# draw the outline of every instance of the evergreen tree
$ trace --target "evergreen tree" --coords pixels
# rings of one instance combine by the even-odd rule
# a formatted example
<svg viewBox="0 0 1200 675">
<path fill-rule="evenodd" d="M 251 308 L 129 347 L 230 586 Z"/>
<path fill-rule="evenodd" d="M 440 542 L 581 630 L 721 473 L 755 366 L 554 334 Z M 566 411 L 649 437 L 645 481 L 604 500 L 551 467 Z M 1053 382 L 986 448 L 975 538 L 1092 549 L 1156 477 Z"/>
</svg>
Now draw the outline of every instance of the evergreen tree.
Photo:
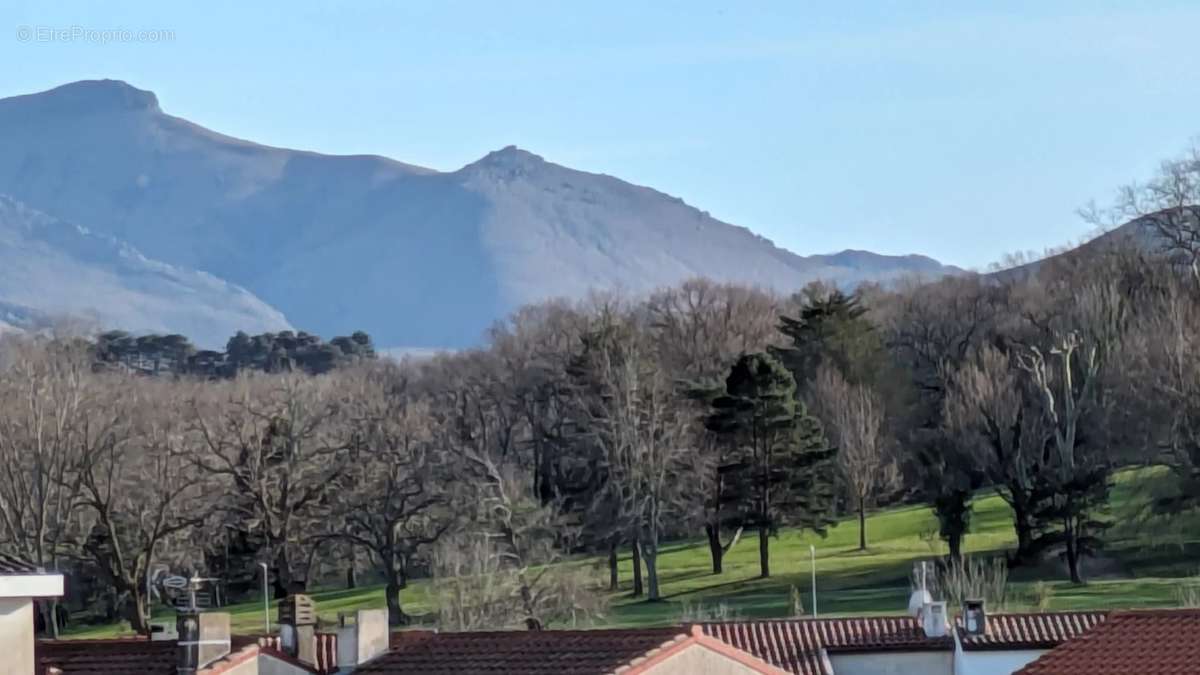
<svg viewBox="0 0 1200 675">
<path fill-rule="evenodd" d="M 848 295 L 838 290 L 826 291 L 819 288 L 811 288 L 805 292 L 806 298 L 798 317 L 781 316 L 779 330 L 791 340 L 789 346 L 769 348 L 772 355 L 781 361 L 793 375 L 799 388 L 803 389 L 814 380 L 821 363 L 829 362 L 852 384 L 874 383 L 885 366 L 886 356 L 882 339 L 869 319 L 858 294 Z"/>
<path fill-rule="evenodd" d="M 743 355 L 733 367 L 726 380 L 725 393 L 712 400 L 712 411 L 705 420 L 706 427 L 725 438 L 735 449 L 735 461 L 724 467 L 729 492 L 742 504 L 746 525 L 759 529 L 760 575 L 770 577 L 769 539 L 783 522 L 812 529 L 822 535 L 831 522 L 832 494 L 832 459 L 836 451 L 828 446 L 819 423 L 795 397 L 795 380 L 779 361 L 765 353 Z"/>
</svg>

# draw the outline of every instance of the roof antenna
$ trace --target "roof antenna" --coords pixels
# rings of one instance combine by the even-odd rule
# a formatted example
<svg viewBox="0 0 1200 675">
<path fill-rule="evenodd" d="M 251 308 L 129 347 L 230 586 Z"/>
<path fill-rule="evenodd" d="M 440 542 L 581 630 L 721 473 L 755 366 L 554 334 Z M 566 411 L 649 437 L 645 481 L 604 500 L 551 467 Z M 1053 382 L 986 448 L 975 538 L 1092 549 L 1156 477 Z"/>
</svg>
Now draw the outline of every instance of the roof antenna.
<svg viewBox="0 0 1200 675">
<path fill-rule="evenodd" d="M 932 597 L 927 588 L 926 564 L 925 561 L 921 561 L 918 568 L 914 570 L 914 575 L 919 587 L 912 592 L 908 605 L 908 613 L 915 618 L 921 614 L 926 604 L 932 602 Z"/>
</svg>

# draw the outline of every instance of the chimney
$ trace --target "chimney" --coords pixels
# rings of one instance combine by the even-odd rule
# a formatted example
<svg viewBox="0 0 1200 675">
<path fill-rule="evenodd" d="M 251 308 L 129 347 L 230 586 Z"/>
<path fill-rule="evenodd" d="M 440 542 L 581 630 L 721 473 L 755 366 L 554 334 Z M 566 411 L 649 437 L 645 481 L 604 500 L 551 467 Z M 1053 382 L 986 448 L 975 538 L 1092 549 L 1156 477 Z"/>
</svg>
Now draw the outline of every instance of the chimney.
<svg viewBox="0 0 1200 675">
<path fill-rule="evenodd" d="M 947 634 L 947 627 L 946 602 L 927 602 L 921 611 L 920 620 L 926 636 L 931 638 L 942 637 Z"/>
<path fill-rule="evenodd" d="M 964 601 L 964 608 L 963 612 L 964 620 L 964 627 L 967 635 L 978 636 L 986 634 L 987 628 L 987 622 L 984 599 L 969 599 Z"/>
<path fill-rule="evenodd" d="M 316 654 L 315 631 L 317 620 L 315 604 L 309 596 L 301 594 L 292 594 L 280 601 L 279 608 L 280 634 L 282 650 L 289 655 L 310 666 L 315 666 L 317 662 Z"/>
<path fill-rule="evenodd" d="M 178 635 L 177 650 L 178 655 L 177 670 L 180 675 L 193 675 L 200 669 L 230 654 L 230 614 L 216 612 L 200 613 L 193 611 L 178 611 L 176 623 Z"/>
<path fill-rule="evenodd" d="M 354 613 L 354 625 L 347 625 L 345 614 L 339 614 L 339 627 L 337 635 L 337 665 L 343 669 L 352 669 L 386 652 L 389 648 L 390 630 L 388 620 L 388 610 L 384 609 L 360 610 Z"/>
<path fill-rule="evenodd" d="M 178 641 L 179 637 L 178 630 L 178 624 L 176 619 L 176 622 L 163 621 L 161 622 L 155 622 L 150 624 L 150 637 L 151 641 Z"/>
</svg>

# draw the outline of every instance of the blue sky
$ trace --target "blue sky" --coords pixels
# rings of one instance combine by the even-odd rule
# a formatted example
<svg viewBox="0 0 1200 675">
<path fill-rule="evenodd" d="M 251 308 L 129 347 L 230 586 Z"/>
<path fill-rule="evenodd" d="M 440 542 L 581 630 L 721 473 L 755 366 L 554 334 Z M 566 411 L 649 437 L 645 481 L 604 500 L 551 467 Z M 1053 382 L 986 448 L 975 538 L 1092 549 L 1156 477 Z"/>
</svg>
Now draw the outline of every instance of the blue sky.
<svg viewBox="0 0 1200 675">
<path fill-rule="evenodd" d="M 36 91 L 79 79 L 113 77 L 156 92 L 164 110 L 219 131 L 268 144 L 342 154 L 373 153 L 439 169 L 453 169 L 510 143 L 574 168 L 610 174 L 671 193 L 723 220 L 748 227 L 801 254 L 861 248 L 886 253 L 920 252 L 962 266 L 981 266 L 1015 250 L 1037 250 L 1077 240 L 1089 231 L 1073 212 L 1090 199 L 1105 200 L 1119 184 L 1144 176 L 1200 133 L 1200 52 L 1193 41 L 1200 10 L 1197 2 L 756 2 L 432 2 L 146 3 L 7 1 L 0 7 L 0 97 Z M 173 31 L 173 40 L 100 44 L 86 39 L 20 40 L 21 28 L 73 28 Z"/>
</svg>

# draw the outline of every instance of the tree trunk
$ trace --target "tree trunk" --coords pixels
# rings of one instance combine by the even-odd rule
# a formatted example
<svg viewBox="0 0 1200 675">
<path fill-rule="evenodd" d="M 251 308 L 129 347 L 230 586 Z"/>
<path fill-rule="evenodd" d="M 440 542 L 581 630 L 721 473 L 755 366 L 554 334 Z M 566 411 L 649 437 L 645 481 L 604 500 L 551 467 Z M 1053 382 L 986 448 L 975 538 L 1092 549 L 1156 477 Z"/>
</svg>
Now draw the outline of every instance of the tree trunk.
<svg viewBox="0 0 1200 675">
<path fill-rule="evenodd" d="M 52 600 L 38 601 L 37 606 L 41 619 L 43 633 L 48 635 L 52 639 L 59 639 L 58 611 L 57 600 L 51 599 Z"/>
<path fill-rule="evenodd" d="M 712 565 L 712 572 L 714 575 L 723 573 L 723 560 L 724 550 L 721 544 L 720 537 L 719 526 L 710 523 L 705 525 L 705 530 L 709 545 Z"/>
<path fill-rule="evenodd" d="M 770 578 L 769 549 L 769 527 L 762 524 L 759 528 L 759 544 L 760 566 L 760 578 Z"/>
<path fill-rule="evenodd" d="M 609 591 L 617 591 L 619 586 L 619 571 L 618 564 L 617 543 L 614 539 L 609 545 L 608 557 L 609 577 Z"/>
<path fill-rule="evenodd" d="M 642 597 L 644 589 L 643 582 L 640 543 L 636 539 L 632 545 L 633 583 L 633 588 L 632 597 Z"/>
<path fill-rule="evenodd" d="M 859 550 L 864 552 L 867 548 L 867 542 L 865 520 L 865 498 L 860 497 L 858 501 L 859 531 Z"/>
<path fill-rule="evenodd" d="M 656 601 L 660 600 L 660 594 L 657 570 L 657 549 L 656 545 L 652 544 L 644 547 L 643 556 L 645 563 L 648 588 L 647 597 L 647 601 Z"/>
<path fill-rule="evenodd" d="M 132 631 L 138 634 L 149 635 L 149 620 L 143 600 L 142 593 L 135 588 L 129 591 L 125 605 L 125 611 L 126 617 L 130 624 Z"/>
<path fill-rule="evenodd" d="M 285 598 L 290 594 L 297 591 L 297 584 L 293 576 L 289 559 L 285 551 L 281 547 L 275 558 L 273 572 L 273 598 L 277 600 Z"/>
<path fill-rule="evenodd" d="M 949 557 L 952 562 L 957 563 L 961 561 L 961 552 L 962 534 L 955 534 L 948 537 L 947 541 L 949 549 Z"/>
<path fill-rule="evenodd" d="M 1010 503 L 1014 516 L 1014 527 L 1017 538 L 1017 549 L 1012 563 L 1018 565 L 1032 561 L 1034 557 L 1032 549 L 1033 545 L 1033 533 L 1034 525 L 1026 497 L 1010 487 L 1011 499 Z"/>
<path fill-rule="evenodd" d="M 388 612 L 389 626 L 404 626 L 409 624 L 411 619 L 403 610 L 400 597 L 401 585 L 397 579 L 390 579 L 386 586 L 385 593 Z"/>
<path fill-rule="evenodd" d="M 345 582 L 346 589 L 355 589 L 357 586 L 357 549 L 350 545 L 346 569 Z"/>
<path fill-rule="evenodd" d="M 1069 515 L 1064 529 L 1066 549 L 1066 554 L 1070 578 L 1072 583 L 1077 584 L 1083 584 L 1084 582 L 1080 572 L 1078 542 L 1075 528 L 1073 527 Z"/>
</svg>

